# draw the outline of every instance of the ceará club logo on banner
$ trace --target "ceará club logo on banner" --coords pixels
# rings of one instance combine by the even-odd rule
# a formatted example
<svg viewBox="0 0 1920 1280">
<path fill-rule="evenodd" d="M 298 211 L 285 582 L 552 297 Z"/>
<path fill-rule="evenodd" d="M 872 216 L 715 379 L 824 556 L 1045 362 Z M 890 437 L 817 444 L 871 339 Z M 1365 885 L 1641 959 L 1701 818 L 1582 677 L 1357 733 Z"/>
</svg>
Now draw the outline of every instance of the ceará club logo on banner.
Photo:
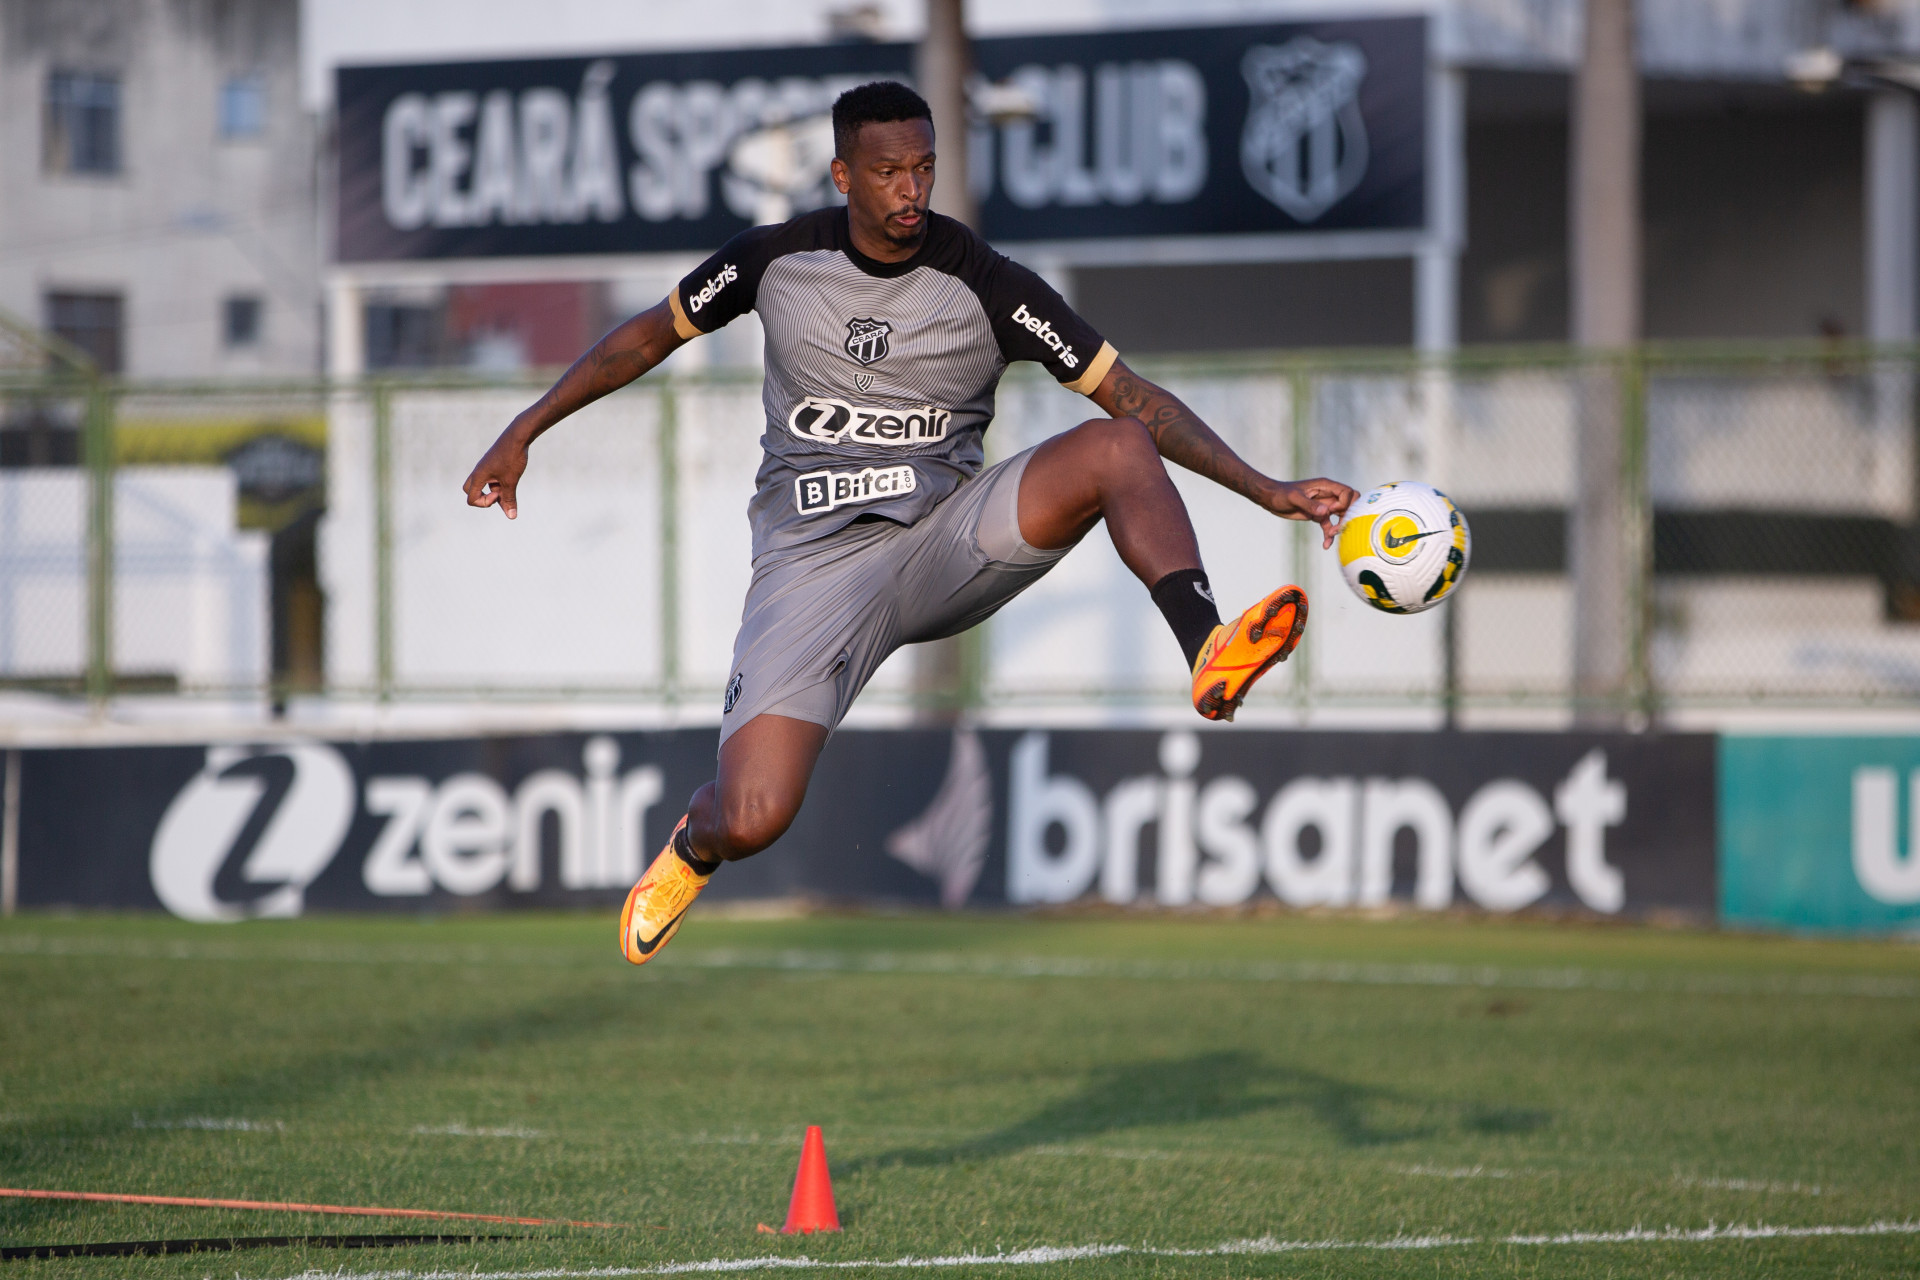
<svg viewBox="0 0 1920 1280">
<path fill-rule="evenodd" d="M 365 890 L 379 897 L 402 898 L 442 891 L 466 897 L 504 888 L 522 895 L 542 886 L 544 831 L 550 820 L 557 831 L 558 886 L 565 890 L 613 889 L 629 886 L 643 870 L 646 815 L 662 796 L 663 772 L 652 764 L 621 771 L 619 746 L 611 737 L 595 736 L 583 745 L 581 775 L 550 768 L 531 773 L 510 790 L 484 773 L 458 773 L 440 780 L 412 774 L 376 774 L 357 787 L 353 769 L 339 750 L 321 742 L 209 747 L 203 768 L 175 796 L 156 827 L 149 853 L 150 880 L 161 904 L 181 918 L 211 922 L 301 915 L 307 890 L 337 859 L 358 817 L 377 824 L 360 869 Z"/>
</svg>

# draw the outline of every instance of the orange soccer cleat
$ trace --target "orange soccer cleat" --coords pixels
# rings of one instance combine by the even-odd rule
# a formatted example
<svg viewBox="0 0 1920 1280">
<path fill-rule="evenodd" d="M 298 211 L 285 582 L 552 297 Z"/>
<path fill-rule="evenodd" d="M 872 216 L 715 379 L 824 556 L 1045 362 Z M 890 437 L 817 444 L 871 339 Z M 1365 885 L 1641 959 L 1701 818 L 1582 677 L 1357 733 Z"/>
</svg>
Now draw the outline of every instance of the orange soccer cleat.
<svg viewBox="0 0 1920 1280">
<path fill-rule="evenodd" d="M 1296 647 L 1306 624 L 1308 605 L 1304 591 L 1290 584 L 1275 591 L 1230 622 L 1216 627 L 1202 648 L 1193 670 L 1193 703 L 1199 714 L 1211 720 L 1231 720 L 1254 682 L 1272 666 L 1286 659 Z"/>
<path fill-rule="evenodd" d="M 712 877 L 694 872 L 674 849 L 675 838 L 688 819 L 683 816 L 667 843 L 625 900 L 620 923 L 620 944 L 623 957 L 634 965 L 647 963 L 673 938 L 689 906 Z"/>
</svg>

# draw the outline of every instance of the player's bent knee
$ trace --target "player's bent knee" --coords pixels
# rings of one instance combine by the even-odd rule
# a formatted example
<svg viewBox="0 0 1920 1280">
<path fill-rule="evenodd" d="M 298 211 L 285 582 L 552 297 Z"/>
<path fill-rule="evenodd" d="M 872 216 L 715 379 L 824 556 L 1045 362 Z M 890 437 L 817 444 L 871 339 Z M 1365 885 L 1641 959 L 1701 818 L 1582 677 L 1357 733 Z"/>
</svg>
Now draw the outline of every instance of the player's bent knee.
<svg viewBox="0 0 1920 1280">
<path fill-rule="evenodd" d="M 1088 460 L 1098 469 L 1104 471 L 1126 471 L 1158 460 L 1158 451 L 1144 423 L 1133 417 L 1089 420 L 1074 430 L 1082 438 L 1091 456 Z"/>
<path fill-rule="evenodd" d="M 724 861 L 740 860 L 754 855 L 770 846 L 790 827 L 798 811 L 798 803 L 762 794 L 738 798 L 722 804 L 718 819 L 719 833 L 723 847 L 717 852 Z"/>
<path fill-rule="evenodd" d="M 1110 420 L 1097 424 L 1101 427 L 1099 453 L 1096 467 L 1103 489 L 1117 485 L 1128 486 L 1149 475 L 1164 475 L 1157 447 L 1145 426 L 1140 420 L 1130 417 Z"/>
</svg>

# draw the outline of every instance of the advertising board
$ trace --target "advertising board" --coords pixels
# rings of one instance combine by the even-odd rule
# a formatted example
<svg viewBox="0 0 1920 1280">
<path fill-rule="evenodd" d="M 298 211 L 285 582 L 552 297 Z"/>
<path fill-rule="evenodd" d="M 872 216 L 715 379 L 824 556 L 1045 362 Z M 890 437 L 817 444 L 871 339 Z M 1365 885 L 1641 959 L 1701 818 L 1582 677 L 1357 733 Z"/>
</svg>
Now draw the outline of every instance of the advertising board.
<svg viewBox="0 0 1920 1280">
<path fill-rule="evenodd" d="M 339 259 L 345 263 L 422 258 L 710 251 L 741 230 L 839 201 L 826 173 L 834 148 L 827 112 L 840 91 L 875 78 L 911 79 L 912 45 L 876 43 L 346 68 L 337 71 Z M 994 241 L 1020 242 L 1341 230 L 1417 230 L 1425 225 L 1426 19 L 1398 17 L 985 39 L 972 43 L 979 76 L 1014 87 L 1026 109 L 1015 118 L 978 124 L 964 143 L 985 234 Z"/>
<path fill-rule="evenodd" d="M 841 731 L 827 747 L 800 819 L 776 846 L 717 875 L 709 900 L 807 895 L 832 900 L 964 905 L 1082 902 L 1221 907 L 1274 899 L 1293 906 L 1468 905 L 1495 912 L 1554 905 L 1610 915 L 1672 910 L 1707 918 L 1715 905 L 1714 742 L 1708 735 L 1432 734 L 965 729 L 954 731 Z M 205 922 L 294 915 L 310 910 L 425 910 L 617 904 L 714 767 L 713 730 L 339 743 L 303 740 L 242 745 L 82 748 L 22 752 L 19 897 L 23 906 L 146 907 Z"/>
</svg>

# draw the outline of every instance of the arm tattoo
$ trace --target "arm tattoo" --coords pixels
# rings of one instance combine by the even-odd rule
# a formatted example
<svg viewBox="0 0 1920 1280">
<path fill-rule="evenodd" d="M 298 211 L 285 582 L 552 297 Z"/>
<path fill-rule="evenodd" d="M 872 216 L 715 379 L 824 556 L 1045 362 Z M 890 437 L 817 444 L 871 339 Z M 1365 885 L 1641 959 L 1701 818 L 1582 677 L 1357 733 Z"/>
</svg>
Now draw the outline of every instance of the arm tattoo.
<svg viewBox="0 0 1920 1280">
<path fill-rule="evenodd" d="M 1238 457 L 1226 443 L 1174 395 L 1125 369 L 1115 378 L 1113 399 L 1116 416 L 1134 416 L 1144 424 L 1162 457 L 1206 477 L 1243 496 L 1258 502 L 1269 481 Z"/>
</svg>

